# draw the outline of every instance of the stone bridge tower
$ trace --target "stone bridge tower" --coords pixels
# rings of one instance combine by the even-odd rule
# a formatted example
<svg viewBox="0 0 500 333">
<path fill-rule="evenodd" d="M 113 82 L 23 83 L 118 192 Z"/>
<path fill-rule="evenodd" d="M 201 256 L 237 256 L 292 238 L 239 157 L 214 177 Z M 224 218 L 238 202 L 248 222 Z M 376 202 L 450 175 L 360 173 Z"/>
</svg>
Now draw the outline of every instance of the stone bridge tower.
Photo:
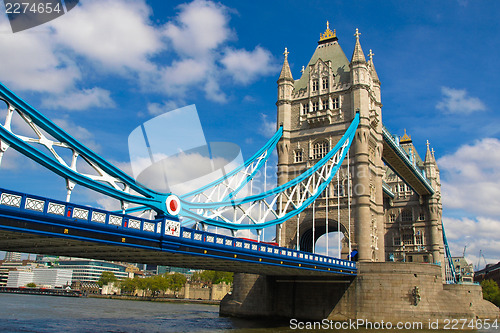
<svg viewBox="0 0 500 333">
<path fill-rule="evenodd" d="M 220 304 L 220 315 L 232 316 L 277 318 L 278 317 L 341 321 L 362 319 L 373 322 L 398 322 L 419 321 L 425 323 L 430 319 L 449 320 L 453 318 L 499 318 L 498 308 L 482 299 L 481 286 L 469 284 L 443 284 L 444 261 L 441 216 L 440 178 L 433 152 L 428 145 L 424 161 L 419 156 L 408 134 L 395 138 L 382 126 L 380 84 L 374 65 L 371 50 L 368 60 L 364 57 L 357 30 L 353 54 L 349 62 L 338 42 L 335 31 L 327 26 L 309 63 L 298 80 L 294 80 L 289 66 L 287 49 L 278 82 L 278 125 L 283 126 L 283 135 L 278 145 L 278 183 L 283 184 L 313 165 L 333 147 L 348 127 L 357 111 L 360 115 L 360 123 L 350 150 L 349 163 L 345 160 L 339 173 L 339 182 L 335 177 L 324 196 L 317 199 L 314 205 L 276 228 L 280 245 L 307 251 L 313 251 L 313 242 L 325 233 L 339 230 L 343 234 L 342 257 L 346 258 L 349 254 L 348 241 L 350 237 L 352 249 L 358 251 L 357 276 L 353 278 L 338 276 L 286 276 L 235 274 L 232 294 L 225 297 Z M 393 168 L 396 172 L 384 165 L 382 159 Z M 328 230 L 326 226 L 326 211 L 329 219 Z M 330 250 L 329 256 L 339 255 Z"/>
<path fill-rule="evenodd" d="M 384 174 L 384 165 L 382 161 L 382 128 L 380 82 L 375 69 L 371 49 L 369 61 L 365 59 L 359 39 L 360 33 L 356 30 L 354 51 L 350 62 L 340 46 L 335 31 L 330 30 L 327 22 L 327 29 L 320 37 L 317 47 L 307 67 L 303 67 L 301 77 L 297 80 L 293 80 L 288 61 L 288 51 L 285 49 L 285 58 L 278 82 L 277 118 L 284 131 L 283 137 L 278 146 L 278 184 L 280 185 L 294 178 L 319 160 L 336 144 L 350 124 L 356 112 L 360 112 L 360 122 L 350 154 L 350 167 L 345 160 L 341 169 L 339 183 L 335 178 L 327 191 L 315 204 L 313 218 L 313 207 L 306 209 L 299 217 L 289 220 L 277 229 L 277 237 L 281 245 L 308 251 L 313 251 L 313 243 L 326 232 L 326 205 L 328 205 L 328 232 L 338 231 L 343 232 L 342 257 L 346 259 L 349 249 L 348 245 L 350 237 L 352 249 L 358 252 L 358 260 L 363 261 L 385 261 L 385 245 L 384 208 L 382 188 L 382 178 Z M 340 198 L 340 214 L 337 208 Z M 340 215 L 340 231 L 337 223 Z"/>
</svg>

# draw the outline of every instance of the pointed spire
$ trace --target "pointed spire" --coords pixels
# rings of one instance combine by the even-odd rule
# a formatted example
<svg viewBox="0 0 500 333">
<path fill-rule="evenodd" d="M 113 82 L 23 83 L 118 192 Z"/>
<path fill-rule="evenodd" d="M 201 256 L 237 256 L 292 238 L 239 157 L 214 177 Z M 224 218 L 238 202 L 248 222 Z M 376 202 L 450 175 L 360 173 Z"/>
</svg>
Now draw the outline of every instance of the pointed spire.
<svg viewBox="0 0 500 333">
<path fill-rule="evenodd" d="M 427 146 L 426 151 L 425 159 L 424 163 L 432 163 L 432 154 L 430 150 L 430 144 L 428 140 L 427 139 L 426 146 Z"/>
<path fill-rule="evenodd" d="M 368 57 L 369 55 L 370 59 L 370 60 L 368 61 L 373 62 L 373 56 L 375 55 L 372 51 L 372 49 L 370 49 Z"/>
<path fill-rule="evenodd" d="M 287 58 L 289 53 L 286 47 L 285 46 L 284 57 L 284 62 L 281 71 L 278 81 L 285 80 L 291 80 L 293 83 L 293 77 L 290 68 Z"/>
<path fill-rule="evenodd" d="M 366 60 L 359 41 L 359 37 L 361 34 L 358 29 L 359 28 L 356 28 L 356 32 L 354 35 L 356 38 L 356 42 L 353 54 L 351 61 L 351 63 L 360 62 L 366 62 Z"/>
<path fill-rule="evenodd" d="M 368 64 L 370 68 L 370 73 L 372 77 L 373 81 L 381 83 L 376 72 L 373 60 L 373 56 L 375 55 L 372 51 L 372 49 L 370 49 L 369 58 Z"/>
</svg>

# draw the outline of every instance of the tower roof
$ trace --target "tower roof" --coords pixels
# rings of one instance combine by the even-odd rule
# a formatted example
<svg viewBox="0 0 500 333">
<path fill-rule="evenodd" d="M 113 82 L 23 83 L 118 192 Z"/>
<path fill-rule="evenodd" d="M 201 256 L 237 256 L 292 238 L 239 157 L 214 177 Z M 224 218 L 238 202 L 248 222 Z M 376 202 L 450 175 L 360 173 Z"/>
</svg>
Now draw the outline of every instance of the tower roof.
<svg viewBox="0 0 500 333">
<path fill-rule="evenodd" d="M 356 41 L 354 51 L 352 56 L 351 63 L 362 62 L 366 62 L 366 60 L 359 41 L 359 37 L 361 34 L 357 28 L 356 27 L 356 32 L 354 36 L 356 37 Z"/>
<path fill-rule="evenodd" d="M 334 76 L 334 84 L 345 83 L 350 83 L 350 73 L 349 61 L 338 43 L 338 39 L 335 34 L 335 30 L 330 36 L 329 30 L 331 32 L 327 24 L 327 29 L 324 34 L 320 34 L 320 40 L 317 47 L 308 64 L 304 69 L 301 78 L 296 81 L 294 87 L 297 90 L 306 89 L 309 82 L 310 66 L 316 64 L 320 59 L 324 62 L 330 62 Z"/>
<path fill-rule="evenodd" d="M 332 32 L 329 27 L 329 23 L 327 20 L 327 27 L 324 33 L 322 34 L 320 34 L 320 39 L 318 42 L 318 44 L 324 44 L 333 41 L 337 41 L 338 39 L 336 36 L 336 31 L 334 28 L 333 32 Z"/>
<path fill-rule="evenodd" d="M 410 136 L 406 133 L 406 129 L 404 129 L 404 135 L 400 138 L 400 142 L 401 144 L 408 143 L 412 143 L 411 136 Z"/>
<path fill-rule="evenodd" d="M 435 161 L 434 156 L 434 152 L 433 148 L 431 153 L 430 144 L 428 140 L 427 140 L 426 144 L 427 148 L 426 147 L 425 163 L 434 163 Z"/>
<path fill-rule="evenodd" d="M 280 74 L 278 81 L 283 80 L 291 80 L 293 83 L 293 77 L 290 68 L 287 58 L 289 53 L 287 50 L 287 48 L 285 48 L 284 54 L 285 56 L 284 61 Z"/>
</svg>

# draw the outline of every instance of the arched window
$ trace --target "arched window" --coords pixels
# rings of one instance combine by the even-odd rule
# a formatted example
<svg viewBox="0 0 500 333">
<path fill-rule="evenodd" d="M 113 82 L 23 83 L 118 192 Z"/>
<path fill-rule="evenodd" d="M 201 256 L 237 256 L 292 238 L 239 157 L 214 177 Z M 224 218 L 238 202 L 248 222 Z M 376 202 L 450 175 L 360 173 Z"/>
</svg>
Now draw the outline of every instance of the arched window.
<svg viewBox="0 0 500 333">
<path fill-rule="evenodd" d="M 325 140 L 317 142 L 316 142 L 313 147 L 313 159 L 320 159 L 324 157 L 328 152 L 329 148 L 329 145 L 327 141 Z"/>
<path fill-rule="evenodd" d="M 303 153 L 302 149 L 297 149 L 296 151 L 295 149 L 294 155 L 294 159 L 295 163 L 298 163 L 303 162 Z"/>
<path fill-rule="evenodd" d="M 316 79 L 312 81 L 312 91 L 317 91 L 319 87 L 319 80 Z"/>
<path fill-rule="evenodd" d="M 323 77 L 322 82 L 322 89 L 325 90 L 329 88 L 329 78 L 327 77 Z"/>
</svg>

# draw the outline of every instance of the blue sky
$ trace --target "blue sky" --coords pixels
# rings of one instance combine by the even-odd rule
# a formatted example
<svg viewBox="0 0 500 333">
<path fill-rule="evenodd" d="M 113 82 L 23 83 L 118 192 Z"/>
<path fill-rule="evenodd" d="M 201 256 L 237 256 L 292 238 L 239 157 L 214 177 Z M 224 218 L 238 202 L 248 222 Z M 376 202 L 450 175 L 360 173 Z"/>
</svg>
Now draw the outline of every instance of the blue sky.
<svg viewBox="0 0 500 333">
<path fill-rule="evenodd" d="M 30 30 L 12 34 L 6 17 L 0 17 L 0 39 L 3 47 L 0 56 L 0 81 L 101 155 L 124 169 L 128 168 L 128 135 L 138 125 L 163 112 L 195 103 L 207 141 L 227 141 L 239 144 L 247 158 L 271 137 L 276 115 L 276 82 L 282 62 L 284 47 L 288 48 L 290 65 L 295 79 L 299 79 L 301 67 L 307 65 L 328 20 L 337 33 L 341 46 L 349 59 L 354 46 L 356 27 L 361 33 L 361 44 L 365 54 L 373 49 L 375 66 L 382 83 L 383 123 L 394 133 L 402 134 L 405 127 L 422 156 L 428 139 L 435 150 L 441 172 L 445 224 L 454 254 L 460 254 L 467 244 L 467 257 L 476 263 L 480 248 L 491 263 L 500 260 L 500 202 L 500 116 L 497 111 L 500 95 L 498 90 L 500 42 L 500 2 L 492 1 L 225 1 L 173 1 L 81 0 L 79 6 L 60 18 Z M 64 181 L 9 150 L 0 170 L 0 181 L 3 187 L 65 199 Z M 110 204 L 104 199 L 81 190 L 75 192 L 74 199 L 86 203 Z"/>
</svg>

